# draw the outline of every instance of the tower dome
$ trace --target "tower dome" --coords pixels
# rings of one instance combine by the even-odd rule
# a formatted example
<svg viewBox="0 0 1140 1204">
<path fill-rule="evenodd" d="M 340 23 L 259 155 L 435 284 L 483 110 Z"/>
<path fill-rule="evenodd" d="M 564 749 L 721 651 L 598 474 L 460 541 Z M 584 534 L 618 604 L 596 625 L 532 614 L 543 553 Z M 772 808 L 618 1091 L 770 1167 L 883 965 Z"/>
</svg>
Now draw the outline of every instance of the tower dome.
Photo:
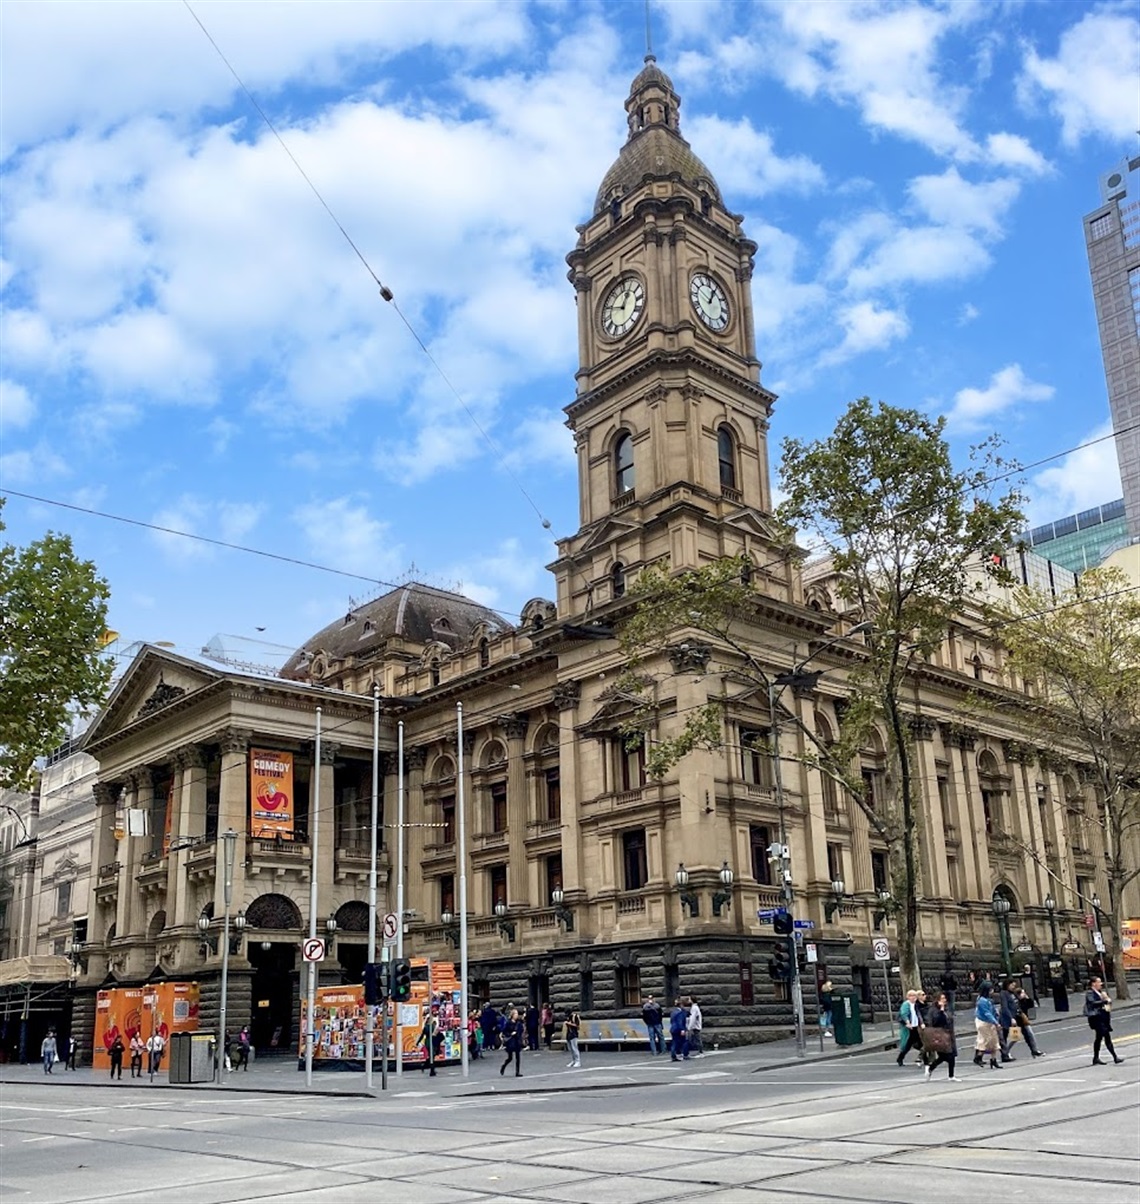
<svg viewBox="0 0 1140 1204">
<path fill-rule="evenodd" d="M 681 136 L 679 130 L 679 111 L 681 102 L 668 75 L 658 67 L 654 55 L 648 54 L 642 69 L 634 79 L 625 105 L 630 134 L 617 159 L 604 176 L 596 197 L 594 213 L 599 212 L 612 202 L 638 186 L 647 178 L 666 178 L 676 175 L 683 181 L 720 202 L 720 192 L 710 171 Z"/>
</svg>

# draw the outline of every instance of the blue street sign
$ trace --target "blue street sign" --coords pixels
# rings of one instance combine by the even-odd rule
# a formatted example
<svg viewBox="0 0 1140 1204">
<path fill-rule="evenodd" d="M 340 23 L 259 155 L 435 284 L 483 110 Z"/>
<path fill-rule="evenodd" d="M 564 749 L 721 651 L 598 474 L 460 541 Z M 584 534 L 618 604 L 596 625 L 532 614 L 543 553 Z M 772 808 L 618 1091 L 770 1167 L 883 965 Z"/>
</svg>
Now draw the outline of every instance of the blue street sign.
<svg viewBox="0 0 1140 1204">
<path fill-rule="evenodd" d="M 776 916 L 786 914 L 788 909 L 781 907 L 773 909 L 761 909 L 757 911 L 758 920 L 762 922 L 771 922 Z"/>
<path fill-rule="evenodd" d="M 814 921 L 803 919 L 798 919 L 793 922 L 796 929 L 814 929 Z"/>
</svg>

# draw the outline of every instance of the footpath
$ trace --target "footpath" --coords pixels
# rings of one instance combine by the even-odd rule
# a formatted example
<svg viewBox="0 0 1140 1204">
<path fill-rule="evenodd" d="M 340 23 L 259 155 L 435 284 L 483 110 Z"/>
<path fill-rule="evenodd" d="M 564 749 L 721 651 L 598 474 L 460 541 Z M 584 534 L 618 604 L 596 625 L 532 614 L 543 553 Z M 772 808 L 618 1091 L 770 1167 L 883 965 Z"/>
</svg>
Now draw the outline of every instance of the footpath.
<svg viewBox="0 0 1140 1204">
<path fill-rule="evenodd" d="M 79 1086 L 171 1092 L 194 1091 L 356 1098 L 433 1096 L 451 1098 L 511 1093 L 604 1091 L 670 1085 L 680 1078 L 691 1079 L 737 1077 L 889 1051 L 897 1048 L 897 1028 L 893 1021 L 864 1025 L 862 1045 L 842 1046 L 829 1037 L 820 1042 L 817 1028 L 809 1028 L 802 1057 L 792 1037 L 759 1044 L 719 1050 L 711 1046 L 702 1055 L 674 1063 L 668 1054 L 654 1056 L 645 1051 L 584 1050 L 581 1069 L 569 1069 L 564 1050 L 523 1052 L 521 1077 L 498 1074 L 504 1055 L 493 1053 L 471 1062 L 465 1079 L 458 1064 L 440 1066 L 434 1079 L 418 1067 L 405 1067 L 402 1076 L 389 1069 L 387 1094 L 381 1091 L 381 1068 L 374 1068 L 372 1091 L 367 1090 L 363 1071 L 315 1071 L 309 1088 L 295 1058 L 278 1056 L 252 1060 L 248 1071 L 226 1072 L 220 1084 L 169 1085 L 166 1073 L 131 1079 L 127 1070 L 122 1080 L 111 1081 L 106 1072 L 84 1067 L 70 1072 L 57 1062 L 51 1075 L 45 1075 L 41 1063 L 0 1065 L 0 1085 L 41 1085 L 46 1089 Z M 1068 1020 L 1081 1019 L 1079 996 L 1073 996 L 1073 1010 L 1057 1013 L 1046 1000 L 1033 1021 L 1035 1030 Z M 957 1011 L 960 1041 L 973 1042 L 972 1009 Z M 1140 1000 L 1114 1001 L 1115 1014 L 1140 1008 Z"/>
</svg>

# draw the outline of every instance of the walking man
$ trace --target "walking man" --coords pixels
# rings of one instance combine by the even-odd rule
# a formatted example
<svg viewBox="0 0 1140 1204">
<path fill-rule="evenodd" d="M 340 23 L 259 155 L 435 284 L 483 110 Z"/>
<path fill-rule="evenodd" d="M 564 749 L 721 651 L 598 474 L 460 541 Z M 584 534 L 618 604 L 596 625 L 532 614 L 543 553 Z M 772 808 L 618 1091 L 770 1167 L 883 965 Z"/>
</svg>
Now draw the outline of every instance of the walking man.
<svg viewBox="0 0 1140 1204">
<path fill-rule="evenodd" d="M 68 1054 L 66 1066 L 74 1072 L 77 1068 L 77 1057 L 79 1045 L 78 1038 L 73 1034 L 68 1037 Z"/>
<path fill-rule="evenodd" d="M 642 1018 L 648 1031 L 650 1051 L 654 1055 L 664 1053 L 663 1017 L 661 1007 L 655 1001 L 653 995 L 649 993 L 644 1002 L 642 1012 Z"/>
<path fill-rule="evenodd" d="M 703 1051 L 702 1039 L 703 1017 L 697 1001 L 694 997 L 688 997 L 689 1009 L 687 1023 L 688 1054 L 701 1055 Z"/>
<path fill-rule="evenodd" d="M 1104 1065 L 1100 1055 L 1102 1043 L 1117 1064 L 1123 1063 L 1123 1059 L 1117 1056 L 1111 1037 L 1111 1002 L 1108 994 L 1103 988 L 1103 980 L 1095 975 L 1090 981 L 1085 1001 L 1085 1015 L 1094 1034 L 1093 1053 L 1093 1065 Z"/>
<path fill-rule="evenodd" d="M 921 1041 L 920 1036 L 921 1020 L 917 1006 L 918 992 L 913 989 L 907 992 L 907 996 L 899 1010 L 900 1030 L 900 1048 L 896 1064 L 901 1068 L 904 1064 L 907 1055 L 911 1049 L 916 1049 L 921 1053 Z"/>
<path fill-rule="evenodd" d="M 54 1029 L 49 1029 L 41 1045 L 41 1055 L 45 1074 L 52 1074 L 53 1066 L 58 1057 L 57 1043 Z"/>
<path fill-rule="evenodd" d="M 675 999 L 670 1019 L 671 1047 L 671 1060 L 675 1062 L 686 1059 L 688 1055 L 687 1034 L 687 1014 L 679 999 Z"/>
</svg>

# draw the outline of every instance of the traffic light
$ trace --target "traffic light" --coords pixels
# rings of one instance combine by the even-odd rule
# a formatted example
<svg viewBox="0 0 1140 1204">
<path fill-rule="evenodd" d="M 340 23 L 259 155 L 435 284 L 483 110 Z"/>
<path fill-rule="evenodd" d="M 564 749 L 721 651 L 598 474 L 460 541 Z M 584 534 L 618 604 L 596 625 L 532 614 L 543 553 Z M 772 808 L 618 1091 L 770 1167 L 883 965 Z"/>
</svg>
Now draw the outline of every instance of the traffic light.
<svg viewBox="0 0 1140 1204">
<path fill-rule="evenodd" d="M 788 911 L 784 910 L 777 913 L 773 918 L 773 930 L 776 935 L 781 936 L 788 936 L 792 934 L 794 930 L 794 920 L 792 914 Z"/>
<path fill-rule="evenodd" d="M 781 982 L 790 980 L 792 975 L 788 946 L 787 941 L 780 941 L 775 947 L 768 966 L 770 978 L 774 981 Z"/>
<path fill-rule="evenodd" d="M 364 1001 L 366 1005 L 376 1005 L 382 1002 L 384 982 L 382 977 L 383 965 L 379 963 L 365 963 L 363 976 L 364 994 Z"/>
<path fill-rule="evenodd" d="M 409 959 L 401 958 L 393 961 L 391 971 L 391 998 L 398 1002 L 407 1001 L 411 995 L 411 965 Z"/>
</svg>

